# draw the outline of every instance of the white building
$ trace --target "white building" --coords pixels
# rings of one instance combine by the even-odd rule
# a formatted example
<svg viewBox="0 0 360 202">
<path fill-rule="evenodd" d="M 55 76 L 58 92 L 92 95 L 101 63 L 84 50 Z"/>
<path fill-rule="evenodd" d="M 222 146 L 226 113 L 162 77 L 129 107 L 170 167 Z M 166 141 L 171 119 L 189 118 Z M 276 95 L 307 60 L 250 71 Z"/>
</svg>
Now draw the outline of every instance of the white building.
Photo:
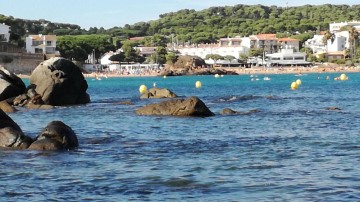
<svg viewBox="0 0 360 202">
<path fill-rule="evenodd" d="M 291 48 L 284 48 L 286 49 L 282 49 L 281 52 L 277 53 L 269 54 L 266 55 L 266 62 L 268 66 L 278 66 L 278 65 L 282 66 L 297 65 L 306 66 L 311 64 L 311 63 L 306 61 L 306 54 L 302 52 L 293 52 L 295 51 Z"/>
<path fill-rule="evenodd" d="M 279 48 L 278 39 L 277 37 L 276 39 L 276 34 L 259 34 L 257 35 L 252 35 L 248 37 L 245 38 L 249 38 L 245 40 L 243 37 L 244 44 L 243 42 L 242 45 L 248 47 L 248 48 L 252 48 L 263 49 L 264 52 L 269 53 L 273 53 L 277 52 Z"/>
<path fill-rule="evenodd" d="M 282 49 L 283 48 L 290 47 L 294 49 L 296 51 L 294 52 L 299 52 L 299 41 L 298 39 L 286 38 L 278 38 L 278 42 Z"/>
<path fill-rule="evenodd" d="M 29 53 L 39 53 L 44 54 L 48 57 L 58 56 L 60 55 L 59 51 L 56 51 L 56 44 L 57 38 L 56 40 L 56 35 L 44 35 L 41 34 L 37 35 L 30 35 L 27 37 L 26 38 L 26 51 Z"/>
<path fill-rule="evenodd" d="M 148 57 L 152 55 L 152 54 L 156 52 L 157 47 L 143 47 L 139 46 L 141 47 L 134 47 L 134 48 L 140 55 L 144 57 Z"/>
<path fill-rule="evenodd" d="M 318 53 L 322 53 L 326 52 L 326 47 L 324 43 L 323 44 L 323 39 L 324 35 L 314 35 L 314 37 L 310 39 L 309 39 L 305 42 L 305 46 L 306 48 L 310 48 L 314 54 L 320 52 Z"/>
<path fill-rule="evenodd" d="M 242 44 L 242 38 L 237 37 L 233 38 L 222 38 L 220 39 L 218 44 L 200 44 L 196 45 L 180 46 L 174 48 L 178 51 L 183 55 L 197 56 L 202 58 L 205 59 L 207 55 L 211 54 L 215 54 L 223 56 L 232 56 L 238 59 L 239 59 L 241 54 L 247 54 L 250 48 L 243 45 Z"/>
<path fill-rule="evenodd" d="M 10 36 L 9 29 L 10 31 L 10 26 L 8 26 L 4 24 L 0 24 L 0 42 L 9 42 Z"/>
<path fill-rule="evenodd" d="M 346 26 L 350 26 L 355 27 L 356 30 L 360 31 L 360 21 L 350 21 L 352 22 L 348 22 L 330 23 L 329 25 L 329 29 L 331 33 L 339 32 L 342 27 Z"/>
<path fill-rule="evenodd" d="M 349 38 L 349 32 L 347 31 L 340 31 L 342 32 L 338 32 L 334 33 L 334 40 L 332 41 L 329 39 L 327 42 L 327 52 L 334 52 L 343 51 L 350 48 L 350 44 L 348 40 Z"/>
</svg>

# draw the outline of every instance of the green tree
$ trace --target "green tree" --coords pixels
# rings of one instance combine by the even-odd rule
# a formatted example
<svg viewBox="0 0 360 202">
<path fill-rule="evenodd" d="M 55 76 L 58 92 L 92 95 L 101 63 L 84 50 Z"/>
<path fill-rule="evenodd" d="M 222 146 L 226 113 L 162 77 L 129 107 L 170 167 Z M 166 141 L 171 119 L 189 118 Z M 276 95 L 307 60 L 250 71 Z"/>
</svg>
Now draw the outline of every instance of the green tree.
<svg viewBox="0 0 360 202">
<path fill-rule="evenodd" d="M 88 55 L 95 51 L 95 57 L 98 58 L 105 53 L 111 50 L 112 51 L 114 50 L 114 46 L 111 41 L 110 36 L 104 35 L 84 35 L 72 36 L 68 35 L 66 36 L 62 36 L 58 37 L 57 43 L 57 47 L 62 57 L 79 61 L 83 61 L 87 59 Z"/>
<path fill-rule="evenodd" d="M 327 30 L 324 35 L 322 41 L 326 46 L 328 40 L 332 40 L 331 41 L 332 44 L 333 42 L 335 39 L 335 38 L 334 34 L 333 34 L 329 32 L 331 31 Z"/>
<path fill-rule="evenodd" d="M 249 52 L 249 56 L 252 57 L 262 56 L 263 54 L 263 49 L 259 48 L 250 48 Z"/>
<path fill-rule="evenodd" d="M 166 63 L 169 64 L 173 65 L 177 60 L 178 59 L 178 55 L 174 52 L 168 52 L 165 57 L 166 57 Z"/>
<path fill-rule="evenodd" d="M 207 56 L 206 54 L 206 59 L 213 59 L 215 61 L 219 60 L 224 59 L 224 57 L 218 54 L 208 54 Z"/>
<path fill-rule="evenodd" d="M 249 56 L 248 54 L 242 53 L 241 52 L 240 56 L 239 56 L 241 61 L 246 62 L 248 60 Z"/>
<path fill-rule="evenodd" d="M 128 40 L 124 42 L 122 47 L 124 54 L 125 58 L 124 56 L 124 61 L 128 63 L 133 62 L 135 59 L 136 52 L 134 48 L 132 47 L 134 47 L 132 42 Z"/>
<path fill-rule="evenodd" d="M 120 66 L 122 61 L 123 62 L 124 62 L 125 56 L 124 52 L 120 52 L 120 53 L 110 56 L 109 59 L 111 61 L 115 61 L 119 62 Z"/>
<path fill-rule="evenodd" d="M 350 49 L 350 54 L 351 58 L 353 58 L 355 54 L 356 46 L 356 41 L 358 38 L 359 34 L 355 28 L 356 27 L 350 26 L 348 27 L 349 37 L 348 41 L 349 39 Z"/>
<path fill-rule="evenodd" d="M 155 53 L 152 56 L 154 62 L 158 64 L 165 64 L 167 60 L 166 59 L 167 51 L 165 47 L 159 46 L 158 46 Z"/>
</svg>

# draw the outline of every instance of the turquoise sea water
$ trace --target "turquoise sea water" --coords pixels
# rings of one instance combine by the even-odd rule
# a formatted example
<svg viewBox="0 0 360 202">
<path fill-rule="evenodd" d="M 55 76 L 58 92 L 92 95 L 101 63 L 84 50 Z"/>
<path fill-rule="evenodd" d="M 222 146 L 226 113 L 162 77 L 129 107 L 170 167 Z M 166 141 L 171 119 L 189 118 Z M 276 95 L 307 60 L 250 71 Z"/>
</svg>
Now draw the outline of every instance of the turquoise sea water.
<svg viewBox="0 0 360 202">
<path fill-rule="evenodd" d="M 359 135 L 360 125 L 360 73 L 348 74 L 349 81 L 325 80 L 327 75 L 333 78 L 340 74 L 309 74 L 299 77 L 292 75 L 258 75 L 259 81 L 251 81 L 250 75 L 215 77 L 211 76 L 174 77 L 109 78 L 100 80 L 88 79 L 89 88 L 88 92 L 91 96 L 92 103 L 83 106 L 61 107 L 50 110 L 22 110 L 10 115 L 20 126 L 27 135 L 34 137 L 48 123 L 53 120 L 60 120 L 72 127 L 78 137 L 80 146 L 76 151 L 60 152 L 16 151 L 0 151 L 0 201 L 264 201 L 360 201 L 360 139 Z M 207 118 L 196 118 L 148 116 L 138 116 L 133 112 L 140 107 L 159 100 L 140 100 L 138 89 L 141 84 L 151 87 L 155 81 L 158 87 L 169 88 L 181 97 L 198 96 L 217 115 Z M 237 111 L 259 110 L 259 112 L 248 115 L 219 115 L 223 108 L 230 108 Z M 290 90 L 290 84 L 297 79 L 302 79 L 302 84 L 297 91 Z M 202 88 L 196 90 L 195 85 L 196 80 L 202 81 Z M 326 111 L 326 107 L 340 107 L 340 111 Z M 124 105 L 118 103 L 130 100 L 134 105 Z M 269 76 L 272 80 L 264 81 L 263 76 Z"/>
</svg>

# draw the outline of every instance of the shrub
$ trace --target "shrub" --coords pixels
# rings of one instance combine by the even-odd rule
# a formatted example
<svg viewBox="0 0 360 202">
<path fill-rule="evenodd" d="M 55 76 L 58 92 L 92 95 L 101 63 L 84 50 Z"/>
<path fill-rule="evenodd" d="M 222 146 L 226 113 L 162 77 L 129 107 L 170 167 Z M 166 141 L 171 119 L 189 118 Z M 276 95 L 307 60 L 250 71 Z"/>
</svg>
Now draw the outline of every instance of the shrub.
<svg viewBox="0 0 360 202">
<path fill-rule="evenodd" d="M 2 62 L 5 63 L 11 63 L 13 60 L 13 58 L 9 56 L 6 56 L 2 57 Z"/>
</svg>

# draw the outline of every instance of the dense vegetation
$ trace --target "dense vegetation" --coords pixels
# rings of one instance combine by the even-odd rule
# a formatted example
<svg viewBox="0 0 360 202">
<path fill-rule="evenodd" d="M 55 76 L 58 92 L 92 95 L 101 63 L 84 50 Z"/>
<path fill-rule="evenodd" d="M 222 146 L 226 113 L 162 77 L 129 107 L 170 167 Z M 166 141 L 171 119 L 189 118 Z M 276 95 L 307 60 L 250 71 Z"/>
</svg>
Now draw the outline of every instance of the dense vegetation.
<svg viewBox="0 0 360 202">
<path fill-rule="evenodd" d="M 119 48 L 123 45 L 120 41 L 131 37 L 144 36 L 149 36 L 141 43 L 145 45 L 162 46 L 168 42 L 183 44 L 184 43 L 215 43 L 220 37 L 247 36 L 252 34 L 267 33 L 275 33 L 282 37 L 286 37 L 290 36 L 298 39 L 302 42 L 311 37 L 318 32 L 328 30 L 329 23 L 334 22 L 360 20 L 360 5 L 334 5 L 328 4 L 315 6 L 309 5 L 288 8 L 275 6 L 249 5 L 242 5 L 240 4 L 235 6 L 213 7 L 199 11 L 186 9 L 160 15 L 158 20 L 146 22 L 139 22 L 132 25 L 127 24 L 123 27 L 115 27 L 108 29 L 92 27 L 88 30 L 82 29 L 77 25 L 58 23 L 54 23 L 44 20 L 24 20 L 0 15 L 0 23 L 4 23 L 11 26 L 11 40 L 22 47 L 25 35 L 32 34 L 54 34 L 65 37 L 59 40 L 61 46 L 60 51 L 70 53 L 63 44 L 64 40 L 68 45 L 73 38 L 73 44 L 68 46 L 70 48 L 81 48 L 86 40 L 75 37 L 68 37 L 68 35 L 90 35 L 95 34 L 103 36 L 107 34 L 109 44 L 102 50 L 96 45 L 87 47 L 82 49 L 88 54 L 95 48 L 98 53 L 115 48 Z M 100 41 L 104 39 L 103 37 L 97 37 Z"/>
<path fill-rule="evenodd" d="M 104 34 L 126 38 L 138 36 L 151 36 L 155 34 L 169 35 L 174 34 L 179 42 L 186 42 L 190 41 L 195 43 L 206 42 L 216 42 L 217 38 L 238 35 L 247 36 L 252 34 L 265 33 L 303 33 L 309 31 L 324 31 L 328 29 L 328 24 L 332 22 L 360 20 L 360 5 L 333 5 L 329 4 L 316 6 L 309 5 L 285 8 L 285 7 L 254 5 L 242 5 L 240 4 L 235 6 L 213 7 L 199 11 L 186 9 L 160 15 L 158 20 L 136 23 L 132 25 L 127 24 L 123 27 L 114 27 L 110 29 L 99 28 L 93 27 L 88 30 L 81 29 L 78 25 L 65 24 L 61 23 L 54 23 L 44 20 L 24 20 L 0 15 L 0 23 L 5 23 L 11 27 L 13 35 L 23 36 L 27 34 L 45 34 L 68 35 L 95 34 Z"/>
</svg>

